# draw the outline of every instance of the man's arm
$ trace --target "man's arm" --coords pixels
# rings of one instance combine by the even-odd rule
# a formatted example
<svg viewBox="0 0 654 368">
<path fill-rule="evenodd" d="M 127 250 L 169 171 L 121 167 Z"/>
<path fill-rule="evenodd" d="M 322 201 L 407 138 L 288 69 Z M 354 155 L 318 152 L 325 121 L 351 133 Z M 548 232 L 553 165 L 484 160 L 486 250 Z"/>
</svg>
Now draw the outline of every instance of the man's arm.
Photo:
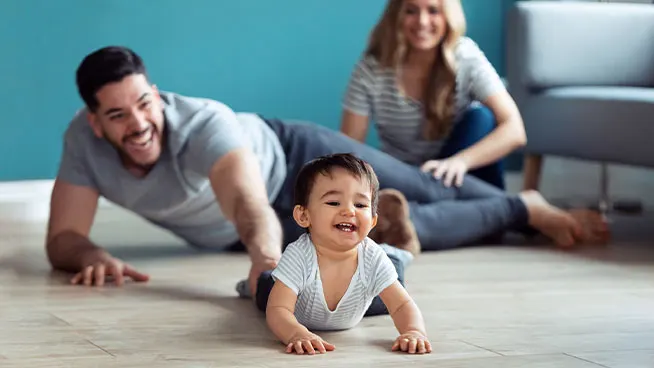
<svg viewBox="0 0 654 368">
<path fill-rule="evenodd" d="M 274 266 L 281 256 L 282 240 L 282 231 L 280 222 L 269 202 L 265 185 L 256 156 L 248 148 L 239 148 L 230 151 L 214 163 L 210 171 L 209 177 L 215 194 L 221 208 L 227 219 L 233 222 L 239 234 L 241 241 L 246 247 L 254 265 L 272 262 Z"/>
<path fill-rule="evenodd" d="M 88 187 L 73 185 L 58 179 L 56 179 L 51 196 L 50 215 L 46 240 L 46 252 L 51 265 L 56 269 L 69 272 L 79 272 L 84 265 L 84 257 L 90 253 L 103 252 L 101 248 L 91 242 L 88 237 L 95 216 L 99 196 L 96 191 Z"/>
</svg>

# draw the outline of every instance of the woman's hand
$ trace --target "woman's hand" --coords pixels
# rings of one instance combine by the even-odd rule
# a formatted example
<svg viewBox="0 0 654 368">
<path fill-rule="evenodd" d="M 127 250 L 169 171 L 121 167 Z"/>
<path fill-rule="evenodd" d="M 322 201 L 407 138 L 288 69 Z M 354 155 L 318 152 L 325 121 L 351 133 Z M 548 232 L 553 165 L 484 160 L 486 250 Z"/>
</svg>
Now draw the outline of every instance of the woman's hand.
<svg viewBox="0 0 654 368">
<path fill-rule="evenodd" d="M 468 172 L 469 168 L 468 164 L 463 159 L 455 157 L 451 157 L 443 160 L 432 160 L 428 161 L 422 165 L 421 170 L 424 172 L 433 172 L 433 176 L 438 179 L 443 180 L 443 184 L 447 187 L 451 186 L 453 182 L 457 186 L 461 186 L 463 182 L 465 174 Z"/>
</svg>

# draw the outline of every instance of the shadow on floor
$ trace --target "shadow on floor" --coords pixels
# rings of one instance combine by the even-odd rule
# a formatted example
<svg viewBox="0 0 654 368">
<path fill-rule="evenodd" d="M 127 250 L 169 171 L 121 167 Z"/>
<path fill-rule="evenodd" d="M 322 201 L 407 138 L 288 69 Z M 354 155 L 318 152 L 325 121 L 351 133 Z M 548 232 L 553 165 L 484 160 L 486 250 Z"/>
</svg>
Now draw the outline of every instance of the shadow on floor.
<svg viewBox="0 0 654 368">
<path fill-rule="evenodd" d="M 203 248 L 190 245 L 166 244 L 140 244 L 136 245 L 107 246 L 103 247 L 113 256 L 128 261 L 177 258 L 182 257 L 195 257 L 205 255 L 230 254 L 246 254 L 245 249 L 239 245 L 221 249 L 213 248 Z"/>
</svg>

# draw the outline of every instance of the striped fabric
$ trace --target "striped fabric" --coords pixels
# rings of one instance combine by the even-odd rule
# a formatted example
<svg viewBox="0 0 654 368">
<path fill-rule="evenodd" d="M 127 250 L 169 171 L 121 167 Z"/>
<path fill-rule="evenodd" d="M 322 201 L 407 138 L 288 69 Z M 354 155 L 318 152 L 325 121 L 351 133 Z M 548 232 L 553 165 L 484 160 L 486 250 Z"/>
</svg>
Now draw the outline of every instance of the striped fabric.
<svg viewBox="0 0 654 368">
<path fill-rule="evenodd" d="M 420 165 L 426 161 L 437 157 L 443 145 L 444 141 L 426 141 L 423 137 L 423 110 L 420 102 L 403 95 L 398 88 L 394 71 L 381 68 L 373 57 L 369 56 L 362 59 L 354 68 L 344 97 L 343 108 L 359 115 L 369 116 L 376 125 L 383 151 L 402 161 L 415 165 Z M 505 89 L 503 81 L 475 42 L 469 38 L 462 37 L 455 50 L 455 56 L 458 65 L 455 102 L 456 106 L 455 120 L 459 119 L 468 107 L 484 100 L 494 94 Z"/>
<path fill-rule="evenodd" d="M 318 266 L 316 250 L 308 234 L 304 234 L 296 241 L 288 245 L 272 275 L 276 282 L 281 281 L 298 295 L 295 310 L 295 316 L 299 323 L 311 330 L 340 330 L 352 328 L 360 322 L 374 297 L 397 280 L 398 275 L 391 261 L 380 246 L 373 241 L 367 238 L 358 245 L 358 267 L 346 292 L 334 311 L 329 310 L 325 300 Z"/>
</svg>

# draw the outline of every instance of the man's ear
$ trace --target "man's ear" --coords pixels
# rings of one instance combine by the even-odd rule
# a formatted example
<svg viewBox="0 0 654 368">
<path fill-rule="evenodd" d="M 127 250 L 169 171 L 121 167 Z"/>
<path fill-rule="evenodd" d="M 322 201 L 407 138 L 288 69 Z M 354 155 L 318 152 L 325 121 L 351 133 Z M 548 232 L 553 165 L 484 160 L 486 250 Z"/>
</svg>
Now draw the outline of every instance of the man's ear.
<svg viewBox="0 0 654 368">
<path fill-rule="evenodd" d="M 87 114 L 87 119 L 96 137 L 101 138 L 103 138 L 103 135 L 101 126 L 98 117 L 95 113 L 89 112 Z"/>
<path fill-rule="evenodd" d="M 156 84 L 152 84 L 151 86 L 153 95 L 157 105 L 162 109 L 163 109 L 163 105 L 160 93 Z"/>
<path fill-rule="evenodd" d="M 305 208 L 297 204 L 294 208 L 293 213 L 293 217 L 297 224 L 303 228 L 308 228 L 310 225 L 310 219 L 308 214 Z"/>
</svg>

